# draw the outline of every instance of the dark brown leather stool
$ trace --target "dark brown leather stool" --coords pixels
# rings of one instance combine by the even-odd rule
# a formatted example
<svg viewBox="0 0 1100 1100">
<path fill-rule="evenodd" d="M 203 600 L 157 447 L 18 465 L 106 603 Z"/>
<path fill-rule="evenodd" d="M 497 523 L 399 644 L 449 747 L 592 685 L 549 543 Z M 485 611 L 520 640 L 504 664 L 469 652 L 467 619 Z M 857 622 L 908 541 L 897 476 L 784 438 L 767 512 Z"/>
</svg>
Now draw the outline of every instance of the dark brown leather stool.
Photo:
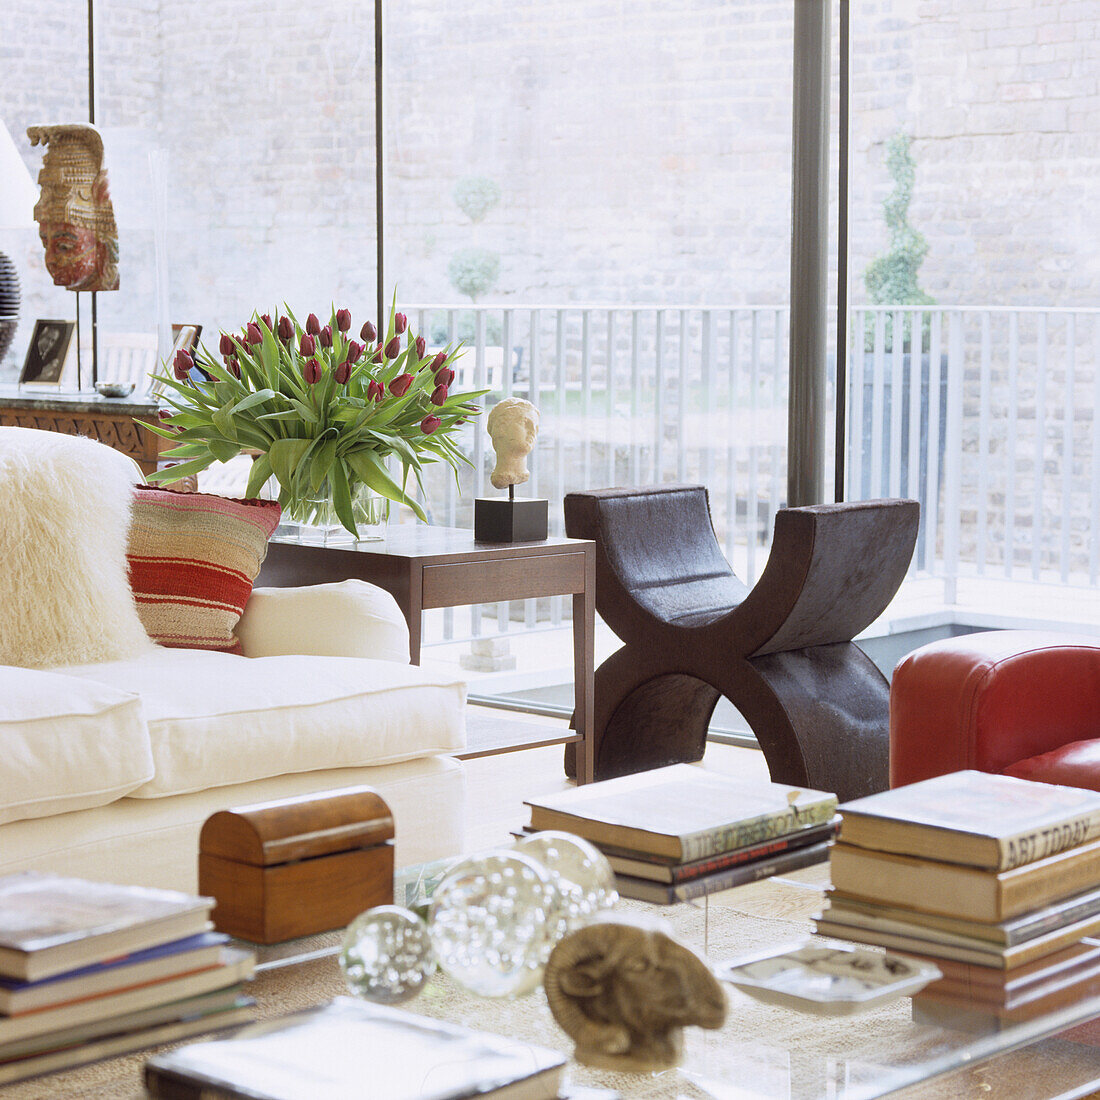
<svg viewBox="0 0 1100 1100">
<path fill-rule="evenodd" d="M 887 681 L 852 639 L 882 613 L 904 578 L 915 544 L 920 509 L 916 501 L 886 500 L 785 509 L 777 512 L 772 550 L 763 575 L 750 591 L 733 573 L 714 535 L 705 487 L 664 485 L 570 493 L 564 503 L 567 535 L 597 542 L 596 610 L 625 644 L 595 672 L 595 779 L 603 779 L 703 757 L 708 724 L 719 695 L 725 695 L 748 721 L 767 759 L 773 781 L 833 791 L 844 801 L 888 786 L 889 690 Z M 566 753 L 567 772 L 575 770 L 571 744 Z"/>
</svg>

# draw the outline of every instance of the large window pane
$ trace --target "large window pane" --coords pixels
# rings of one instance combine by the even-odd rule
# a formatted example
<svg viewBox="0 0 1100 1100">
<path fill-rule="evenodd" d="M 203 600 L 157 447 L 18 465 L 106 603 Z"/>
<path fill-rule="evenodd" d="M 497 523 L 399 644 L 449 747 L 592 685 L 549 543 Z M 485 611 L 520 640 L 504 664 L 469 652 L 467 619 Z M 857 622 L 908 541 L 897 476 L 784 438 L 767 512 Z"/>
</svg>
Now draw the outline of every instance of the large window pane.
<svg viewBox="0 0 1100 1100">
<path fill-rule="evenodd" d="M 916 562 L 929 598 L 938 597 L 964 625 L 1012 625 L 1009 615 L 1042 622 L 1081 618 L 1096 623 L 1100 500 L 1100 278 L 1100 225 L 1091 213 L 1097 157 L 1095 46 L 1098 13 L 1087 5 L 1055 7 L 1034 1 L 919 9 L 908 3 L 853 3 L 852 269 L 854 303 L 871 306 L 853 317 L 850 489 L 854 495 L 918 495 L 925 507 Z"/>
</svg>

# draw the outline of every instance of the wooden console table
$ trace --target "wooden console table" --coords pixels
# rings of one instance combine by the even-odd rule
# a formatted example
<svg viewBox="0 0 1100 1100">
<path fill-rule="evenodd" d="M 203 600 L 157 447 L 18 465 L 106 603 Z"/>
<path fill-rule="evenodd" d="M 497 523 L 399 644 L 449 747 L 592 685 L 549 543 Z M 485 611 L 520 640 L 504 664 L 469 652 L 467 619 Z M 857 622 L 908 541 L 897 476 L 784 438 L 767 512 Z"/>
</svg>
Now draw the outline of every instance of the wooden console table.
<svg viewBox="0 0 1100 1100">
<path fill-rule="evenodd" d="M 173 446 L 170 442 L 139 427 L 135 419 L 156 423 L 158 412 L 157 401 L 145 398 L 108 399 L 94 392 L 86 393 L 34 390 L 9 384 L 0 386 L 0 426 L 17 426 L 90 437 L 134 458 L 146 476 L 156 471 L 160 449 Z"/>
<path fill-rule="evenodd" d="M 595 542 L 554 537 L 540 542 L 502 544 L 476 543 L 470 530 L 418 525 L 390 526 L 384 540 L 343 547 L 312 546 L 278 536 L 272 539 L 256 585 L 286 587 L 354 578 L 369 581 L 391 592 L 409 623 L 411 663 L 420 664 L 422 611 L 429 609 L 566 594 L 573 597 L 575 708 L 574 735 L 552 739 L 564 743 L 577 741 L 578 783 L 589 782 L 594 772 L 593 710 Z M 491 751 L 505 752 L 529 744 L 503 744 Z"/>
</svg>

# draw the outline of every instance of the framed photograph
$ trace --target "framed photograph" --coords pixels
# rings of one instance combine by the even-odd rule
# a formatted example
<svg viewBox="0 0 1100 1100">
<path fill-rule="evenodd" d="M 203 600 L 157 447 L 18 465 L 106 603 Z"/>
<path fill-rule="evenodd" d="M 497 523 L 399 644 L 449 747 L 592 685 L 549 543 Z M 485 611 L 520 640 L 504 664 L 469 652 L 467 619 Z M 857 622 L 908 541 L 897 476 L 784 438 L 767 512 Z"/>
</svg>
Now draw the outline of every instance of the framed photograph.
<svg viewBox="0 0 1100 1100">
<path fill-rule="evenodd" d="M 186 324 L 172 323 L 172 334 L 173 340 L 172 347 L 162 369 L 170 372 L 177 350 L 185 350 L 192 354 L 197 349 L 202 328 L 200 324 Z M 164 382 L 154 379 L 149 389 L 150 396 L 158 398 L 163 395 L 165 388 Z M 206 378 L 205 373 L 200 371 L 201 377 Z"/>
<path fill-rule="evenodd" d="M 193 354 L 198 346 L 202 328 L 201 324 L 190 324 L 172 323 L 172 336 L 173 340 L 172 355 L 174 356 L 176 350 L 183 349 Z"/>
<path fill-rule="evenodd" d="M 59 320 L 36 320 L 19 380 L 19 384 L 42 385 L 60 385 L 75 328 L 75 322 Z"/>
</svg>

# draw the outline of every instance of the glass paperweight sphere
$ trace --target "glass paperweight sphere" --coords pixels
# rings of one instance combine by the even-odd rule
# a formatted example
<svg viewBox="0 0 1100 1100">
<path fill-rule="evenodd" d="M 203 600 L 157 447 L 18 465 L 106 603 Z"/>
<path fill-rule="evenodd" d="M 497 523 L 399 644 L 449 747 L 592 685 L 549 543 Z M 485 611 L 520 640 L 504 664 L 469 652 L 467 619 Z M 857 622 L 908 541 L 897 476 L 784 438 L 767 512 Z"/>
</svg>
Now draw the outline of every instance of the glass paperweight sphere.
<svg viewBox="0 0 1100 1100">
<path fill-rule="evenodd" d="M 488 997 L 515 997 L 530 992 L 540 984 L 544 967 L 554 943 L 553 933 L 560 897 L 550 874 L 537 860 L 510 850 L 497 850 L 467 860 L 454 868 L 435 891 L 429 914 L 429 930 L 438 965 L 453 980 L 475 994 Z"/>
<path fill-rule="evenodd" d="M 357 996 L 380 1004 L 395 1004 L 414 998 L 429 980 L 436 968 L 430 937 L 424 921 L 414 913 L 399 906 L 388 905 L 375 907 L 361 914 L 347 927 L 338 961 L 347 986 Z"/>
<path fill-rule="evenodd" d="M 543 831 L 523 838 L 514 845 L 515 850 L 536 859 L 557 879 L 560 901 L 556 939 L 589 922 L 598 914 L 613 907 L 618 899 L 614 873 L 606 857 L 587 840 L 562 831 Z"/>
</svg>

